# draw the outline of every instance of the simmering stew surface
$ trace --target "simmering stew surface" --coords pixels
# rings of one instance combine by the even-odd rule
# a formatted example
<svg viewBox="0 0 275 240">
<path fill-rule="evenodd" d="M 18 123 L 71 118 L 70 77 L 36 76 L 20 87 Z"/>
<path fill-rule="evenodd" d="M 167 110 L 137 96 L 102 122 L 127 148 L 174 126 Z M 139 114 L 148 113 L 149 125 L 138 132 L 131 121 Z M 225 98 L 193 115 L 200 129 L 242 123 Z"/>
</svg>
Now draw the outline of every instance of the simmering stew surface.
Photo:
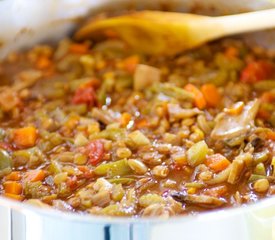
<svg viewBox="0 0 275 240">
<path fill-rule="evenodd" d="M 156 216 L 167 217 L 247 204 L 275 194 L 275 56 L 259 47 L 251 48 L 239 40 L 225 39 L 173 57 L 154 57 L 132 53 L 125 44 L 111 35 L 108 39 L 97 43 L 87 42 L 78 43 L 68 39 L 63 40 L 56 47 L 41 45 L 24 52 L 12 53 L 0 63 L 0 195 L 42 207 L 89 214 L 119 216 L 148 217 Z"/>
</svg>

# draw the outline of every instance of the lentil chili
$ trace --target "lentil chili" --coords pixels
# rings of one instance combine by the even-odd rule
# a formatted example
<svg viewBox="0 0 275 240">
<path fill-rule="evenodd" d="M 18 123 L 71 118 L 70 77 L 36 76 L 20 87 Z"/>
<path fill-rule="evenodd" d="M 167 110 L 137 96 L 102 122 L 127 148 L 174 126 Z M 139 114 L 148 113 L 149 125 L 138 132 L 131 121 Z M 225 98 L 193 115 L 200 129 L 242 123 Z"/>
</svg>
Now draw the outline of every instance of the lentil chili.
<svg viewBox="0 0 275 240">
<path fill-rule="evenodd" d="M 222 40 L 173 57 L 165 58 L 132 54 L 124 43 L 112 38 L 98 43 L 76 43 L 68 39 L 61 41 L 57 47 L 42 44 L 24 52 L 12 53 L 0 63 L 0 195 L 42 207 L 52 207 L 60 210 L 112 216 L 158 216 L 167 217 L 175 215 L 195 213 L 211 209 L 247 204 L 275 194 L 275 64 L 274 57 L 262 49 L 249 47 L 239 40 Z"/>
</svg>

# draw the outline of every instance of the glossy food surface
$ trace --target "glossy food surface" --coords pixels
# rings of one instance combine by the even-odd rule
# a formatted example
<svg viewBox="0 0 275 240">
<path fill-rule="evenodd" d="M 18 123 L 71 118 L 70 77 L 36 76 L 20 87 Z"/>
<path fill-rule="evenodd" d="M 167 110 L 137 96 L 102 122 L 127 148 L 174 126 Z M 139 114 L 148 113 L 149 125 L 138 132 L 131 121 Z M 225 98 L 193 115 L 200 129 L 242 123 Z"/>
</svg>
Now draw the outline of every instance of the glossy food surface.
<svg viewBox="0 0 275 240">
<path fill-rule="evenodd" d="M 275 192 L 275 131 L 275 70 L 274 55 L 259 48 L 250 48 L 240 41 L 227 39 L 172 57 L 152 57 L 131 53 L 125 44 L 110 34 L 109 39 L 98 43 L 85 42 L 78 43 L 65 39 L 55 47 L 44 45 L 19 53 L 11 53 L 0 65 L 0 194 L 10 198 L 43 207 L 52 207 L 60 210 L 99 215 L 146 217 L 155 216 L 166 217 L 183 214 L 192 214 L 206 210 L 241 205 L 257 201 L 261 198 L 272 196 Z"/>
</svg>

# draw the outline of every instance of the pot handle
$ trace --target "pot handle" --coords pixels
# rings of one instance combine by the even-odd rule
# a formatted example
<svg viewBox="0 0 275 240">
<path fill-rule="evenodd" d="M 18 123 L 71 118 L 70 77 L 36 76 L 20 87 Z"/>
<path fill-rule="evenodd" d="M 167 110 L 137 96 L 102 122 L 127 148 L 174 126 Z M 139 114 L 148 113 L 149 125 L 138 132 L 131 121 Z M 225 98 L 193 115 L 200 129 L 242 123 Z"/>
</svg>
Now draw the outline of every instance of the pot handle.
<svg viewBox="0 0 275 240">
<path fill-rule="evenodd" d="M 11 224 L 11 211 L 8 207 L 4 206 L 0 206 L 0 233 L 1 239 L 6 240 L 12 239 L 11 238 L 11 233 L 12 229 Z"/>
<path fill-rule="evenodd" d="M 264 239 L 265 240 L 275 240 L 275 204 L 270 204 L 272 205 L 262 207 L 258 209 L 256 209 L 252 211 L 248 210 L 246 214 L 247 221 L 250 237 L 249 239 L 254 240 Z"/>
</svg>

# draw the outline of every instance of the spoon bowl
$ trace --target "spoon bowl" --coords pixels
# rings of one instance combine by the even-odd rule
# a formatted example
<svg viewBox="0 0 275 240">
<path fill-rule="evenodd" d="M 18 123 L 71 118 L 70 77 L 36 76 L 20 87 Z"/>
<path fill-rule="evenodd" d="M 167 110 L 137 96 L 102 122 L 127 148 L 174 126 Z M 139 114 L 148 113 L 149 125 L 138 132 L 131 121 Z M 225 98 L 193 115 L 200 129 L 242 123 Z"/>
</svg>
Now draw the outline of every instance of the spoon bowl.
<svg viewBox="0 0 275 240">
<path fill-rule="evenodd" d="M 76 40 L 83 40 L 89 38 L 93 39 L 111 35 L 119 38 L 123 40 L 132 48 L 138 52 L 155 55 L 173 55 L 186 50 L 191 49 L 209 41 L 229 35 L 246 32 L 275 27 L 275 9 L 271 9 L 248 13 L 234 15 L 218 17 L 213 17 L 191 14 L 169 12 L 153 11 L 146 11 L 136 12 L 121 16 L 92 21 L 84 25 L 75 35 Z"/>
</svg>

